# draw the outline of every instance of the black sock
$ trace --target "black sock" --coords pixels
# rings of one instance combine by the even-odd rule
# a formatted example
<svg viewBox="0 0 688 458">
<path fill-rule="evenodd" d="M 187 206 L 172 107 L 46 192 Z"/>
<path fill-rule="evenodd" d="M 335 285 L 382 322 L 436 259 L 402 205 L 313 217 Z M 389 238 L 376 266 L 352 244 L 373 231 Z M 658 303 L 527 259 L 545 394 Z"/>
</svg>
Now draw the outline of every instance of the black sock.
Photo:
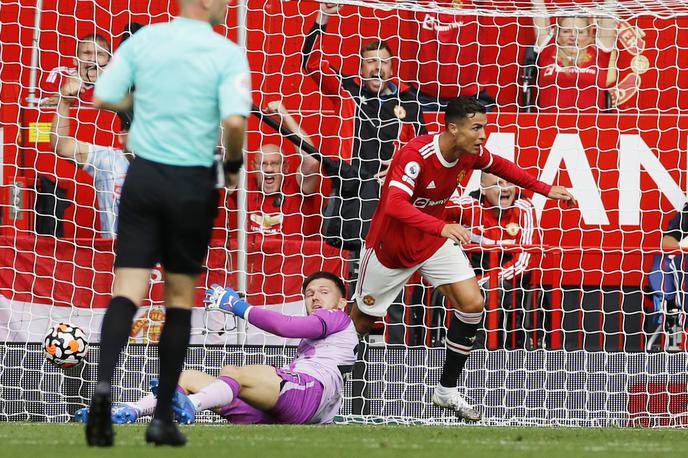
<svg viewBox="0 0 688 458">
<path fill-rule="evenodd" d="M 100 386 L 111 385 L 114 370 L 119 358 L 120 353 L 127 342 L 131 332 L 132 322 L 138 308 L 130 299 L 120 296 L 112 298 L 102 321 L 100 348 L 100 357 L 98 366 L 97 377 Z"/>
<path fill-rule="evenodd" d="M 160 363 L 160 372 L 157 403 L 155 409 L 154 418 L 167 422 L 172 421 L 172 414 L 171 403 L 183 366 L 190 337 L 191 319 L 191 309 L 167 308 L 165 321 L 158 346 L 158 351 Z"/>
<path fill-rule="evenodd" d="M 452 316 L 446 339 L 446 356 L 440 380 L 440 384 L 445 387 L 456 387 L 458 383 L 458 378 L 467 360 L 482 318 L 482 312 L 472 313 L 467 313 L 455 311 Z"/>
</svg>

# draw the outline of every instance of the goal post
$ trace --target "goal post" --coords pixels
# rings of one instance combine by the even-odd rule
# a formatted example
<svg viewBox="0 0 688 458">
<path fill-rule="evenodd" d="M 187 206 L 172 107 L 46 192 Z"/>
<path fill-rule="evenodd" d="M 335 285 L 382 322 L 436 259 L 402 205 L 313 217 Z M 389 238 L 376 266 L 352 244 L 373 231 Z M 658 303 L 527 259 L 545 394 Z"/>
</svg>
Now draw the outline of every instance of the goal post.
<svg viewBox="0 0 688 458">
<path fill-rule="evenodd" d="M 192 340 L 185 367 L 217 373 L 223 364 L 285 364 L 295 353 L 296 340 L 275 337 L 201 306 L 202 290 L 213 282 L 238 287 L 252 304 L 295 315 L 304 313 L 301 282 L 311 271 L 328 270 L 355 282 L 357 253 L 323 237 L 337 189 L 336 173 L 348 174 L 356 165 L 362 122 L 378 128 L 411 123 L 400 103 L 392 115 L 361 119 L 361 106 L 370 101 L 368 93 L 352 93 L 349 84 L 361 84 L 361 46 L 383 39 L 393 52 L 391 98 L 398 101 L 407 90 L 424 109 L 421 119 L 429 133 L 439 133 L 445 120 L 440 108 L 448 93 L 476 96 L 489 106 L 486 149 L 515 162 L 545 183 L 568 187 L 580 202 L 577 208 L 564 208 L 540 196 L 530 196 L 539 241 L 498 243 L 485 229 L 466 249 L 475 265 L 485 265 L 485 328 L 459 382 L 468 399 L 482 410 L 485 424 L 594 426 L 684 426 L 688 422 L 684 282 L 677 282 L 680 309 L 673 316 L 659 294 L 648 294 L 651 274 L 659 274 L 655 260 L 681 252 L 661 252 L 661 240 L 668 222 L 686 204 L 688 125 L 688 5 L 683 1 L 513 1 L 509 0 L 385 1 L 341 0 L 318 31 L 316 59 L 307 66 L 304 51 L 323 1 L 243 0 L 229 5 L 226 24 L 215 29 L 245 47 L 250 62 L 255 116 L 249 117 L 243 192 L 222 197 L 192 322 Z M 67 421 L 77 408 L 85 405 L 93 390 L 101 320 L 110 297 L 115 241 L 100 237 L 102 211 L 92 174 L 53 151 L 50 132 L 56 115 L 54 83 L 93 63 L 77 56 L 79 38 L 99 34 L 116 50 L 129 23 L 151 24 L 171 20 L 177 12 L 175 3 L 135 0 L 82 2 L 13 0 L 2 8 L 0 222 L 0 420 Z M 431 390 L 440 378 L 447 319 L 445 300 L 415 276 L 366 344 L 349 383 L 339 421 L 453 424 L 457 418 L 431 405 Z M 153 269 L 150 294 L 134 319 L 130 341 L 115 378 L 115 399 L 131 402 L 144 394 L 157 370 L 156 344 L 164 318 L 162 268 Z M 51 366 L 42 355 L 41 343 L 50 326 L 64 320 L 85 330 L 91 349 L 84 365 L 64 370 Z M 106 147 L 122 148 L 119 121 L 112 113 L 94 110 L 88 100 L 79 100 L 69 110 L 69 137 Z M 537 46 L 536 22 L 588 37 L 584 45 L 559 45 L 551 63 L 543 60 L 557 35 Z M 299 186 L 305 154 L 330 165 L 317 171 L 315 190 L 306 192 Z M 506 255 L 513 259 L 528 253 L 528 268 L 513 278 L 501 278 L 499 266 Z M 480 189 L 480 173 L 461 175 L 456 198 Z M 393 152 L 405 143 L 398 133 L 375 141 Z M 562 83 L 573 74 L 587 85 L 574 95 Z M 325 64 L 332 70 L 329 81 L 312 73 Z M 285 109 L 301 131 L 298 142 L 287 115 L 278 112 Z M 267 166 L 269 152 L 279 151 L 277 165 Z M 604 34 L 614 36 L 609 47 L 601 43 Z M 523 230 L 517 221 L 503 232 Z"/>
</svg>

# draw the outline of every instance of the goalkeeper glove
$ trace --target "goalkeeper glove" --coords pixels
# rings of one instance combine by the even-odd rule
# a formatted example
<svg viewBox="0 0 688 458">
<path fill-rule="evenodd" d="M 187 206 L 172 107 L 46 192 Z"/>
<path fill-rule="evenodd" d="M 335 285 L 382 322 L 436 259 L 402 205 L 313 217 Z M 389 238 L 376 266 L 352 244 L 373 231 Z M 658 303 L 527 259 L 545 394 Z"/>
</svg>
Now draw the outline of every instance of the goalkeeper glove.
<svg viewBox="0 0 688 458">
<path fill-rule="evenodd" d="M 250 306 L 248 303 L 241 299 L 238 293 L 231 288 L 224 288 L 214 283 L 206 292 L 204 300 L 205 309 L 209 311 L 219 311 L 244 318 Z"/>
</svg>

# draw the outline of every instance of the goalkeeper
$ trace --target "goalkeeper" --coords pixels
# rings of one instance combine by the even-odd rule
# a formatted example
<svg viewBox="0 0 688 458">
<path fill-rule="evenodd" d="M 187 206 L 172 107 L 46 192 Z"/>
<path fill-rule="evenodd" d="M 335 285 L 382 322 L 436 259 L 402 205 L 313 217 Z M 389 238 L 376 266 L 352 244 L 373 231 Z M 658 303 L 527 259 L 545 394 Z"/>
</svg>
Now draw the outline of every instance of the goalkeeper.
<svg viewBox="0 0 688 458">
<path fill-rule="evenodd" d="M 343 374 L 350 372 L 355 360 L 358 339 L 353 323 L 344 310 L 346 303 L 346 293 L 343 281 L 332 273 L 320 271 L 308 276 L 303 284 L 307 317 L 294 317 L 252 306 L 242 300 L 234 290 L 216 285 L 206 291 L 206 309 L 222 311 L 245 319 L 255 326 L 268 332 L 287 338 L 302 338 L 295 358 L 287 367 L 277 368 L 266 365 L 224 366 L 217 378 L 206 373 L 188 369 L 182 373 L 172 406 L 177 422 L 186 424 L 194 422 L 198 411 L 211 409 L 233 424 L 249 424 L 284 423 L 288 424 L 331 423 L 342 403 Z M 133 404 L 115 404 L 112 409 L 113 423 L 132 423 L 142 416 L 152 414 L 156 406 L 157 380 L 152 380 L 152 393 Z M 76 412 L 76 419 L 83 422 L 87 420 L 88 408 Z"/>
</svg>

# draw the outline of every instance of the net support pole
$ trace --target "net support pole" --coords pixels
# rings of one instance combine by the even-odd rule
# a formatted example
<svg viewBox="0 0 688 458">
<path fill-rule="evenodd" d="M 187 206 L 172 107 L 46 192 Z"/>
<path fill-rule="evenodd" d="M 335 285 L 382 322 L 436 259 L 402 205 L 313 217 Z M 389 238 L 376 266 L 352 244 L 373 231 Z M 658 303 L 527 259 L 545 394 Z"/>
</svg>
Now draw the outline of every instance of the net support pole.
<svg viewBox="0 0 688 458">
<path fill-rule="evenodd" d="M 241 167 L 237 192 L 237 235 L 237 287 L 239 291 L 247 292 L 247 239 L 246 235 L 247 219 L 247 196 L 246 192 L 247 178 L 245 167 Z M 247 7 L 246 0 L 239 0 L 237 6 L 237 16 L 238 32 L 237 39 L 238 45 L 247 50 L 247 38 L 246 23 Z M 246 341 L 247 332 L 247 324 L 245 320 L 237 320 L 237 345 L 244 345 Z M 244 150 L 244 164 L 246 164 L 246 153 Z M 243 144 L 246 145 L 246 137 Z"/>
<path fill-rule="evenodd" d="M 34 24 L 34 31 L 32 40 L 31 55 L 31 66 L 29 80 L 28 99 L 29 107 L 34 107 L 36 99 L 37 77 L 38 70 L 39 46 L 41 27 L 42 4 L 42 0 L 37 0 L 35 9 Z"/>
</svg>

